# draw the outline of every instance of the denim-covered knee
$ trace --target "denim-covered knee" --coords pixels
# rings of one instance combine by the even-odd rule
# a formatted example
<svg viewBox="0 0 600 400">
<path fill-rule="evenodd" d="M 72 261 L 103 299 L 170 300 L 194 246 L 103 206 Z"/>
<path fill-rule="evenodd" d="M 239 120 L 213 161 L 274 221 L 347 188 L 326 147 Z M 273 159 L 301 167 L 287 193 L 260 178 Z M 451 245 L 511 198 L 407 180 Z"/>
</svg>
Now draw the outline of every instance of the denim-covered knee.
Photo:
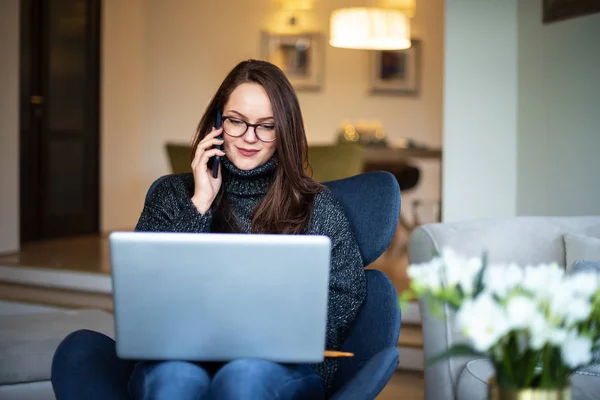
<svg viewBox="0 0 600 400">
<path fill-rule="evenodd" d="M 277 363 L 256 359 L 238 359 L 230 362 L 224 365 L 217 373 L 213 379 L 210 390 L 211 398 L 228 399 L 246 399 L 274 398 L 273 388 L 273 379 L 276 378 L 276 372 L 280 367 Z"/>
<path fill-rule="evenodd" d="M 129 390 L 131 395 L 136 398 L 143 399 L 147 398 L 160 399 L 202 399 L 210 383 L 210 378 L 207 372 L 199 365 L 193 363 L 182 361 L 165 361 L 163 362 L 138 362 L 135 367 L 129 382 Z"/>
<path fill-rule="evenodd" d="M 68 365 L 77 365 L 79 361 L 84 361 L 88 359 L 91 354 L 101 354 L 98 349 L 109 351 L 114 351 L 114 341 L 107 336 L 101 333 L 85 329 L 72 332 L 64 338 L 58 346 L 53 356 L 51 371 L 51 376 L 60 373 L 62 369 Z"/>
<path fill-rule="evenodd" d="M 90 369 L 95 369 L 97 373 L 101 373 L 96 370 L 104 368 L 107 363 L 114 366 L 110 359 L 110 354 L 114 354 L 114 341 L 110 338 L 101 333 L 89 330 L 78 330 L 66 336 L 58 346 L 53 356 L 51 367 L 51 381 L 55 394 L 57 398 L 67 398 L 72 391 L 76 390 L 77 384 L 73 384 L 74 379 L 78 379 L 78 382 L 91 378 L 91 374 L 88 373 Z"/>
</svg>

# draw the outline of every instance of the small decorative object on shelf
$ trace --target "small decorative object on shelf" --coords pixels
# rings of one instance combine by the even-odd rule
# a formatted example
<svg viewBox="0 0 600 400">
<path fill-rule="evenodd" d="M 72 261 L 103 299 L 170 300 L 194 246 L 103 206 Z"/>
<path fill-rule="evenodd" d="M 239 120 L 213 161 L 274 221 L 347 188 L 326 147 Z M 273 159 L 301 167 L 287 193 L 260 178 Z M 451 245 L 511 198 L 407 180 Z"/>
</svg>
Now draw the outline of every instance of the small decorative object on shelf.
<svg viewBox="0 0 600 400">
<path fill-rule="evenodd" d="M 456 345 L 428 360 L 429 364 L 454 356 L 487 357 L 494 366 L 495 375 L 489 384 L 489 400 L 543 399 L 571 400 L 570 376 L 575 371 L 597 361 L 594 356 L 600 346 L 600 276 L 592 272 L 567 273 L 556 263 L 522 266 L 514 264 L 492 264 L 487 262 L 487 256 L 467 258 L 446 247 L 428 263 L 410 265 L 408 271 L 412 287 L 401 296 L 403 302 L 417 298 L 423 299 L 434 314 L 447 306 L 455 313 L 455 321 L 465 338 L 464 343 Z"/>
<path fill-rule="evenodd" d="M 383 130 L 382 124 L 378 121 L 367 122 L 365 121 L 358 121 L 356 125 L 355 125 L 345 120 L 341 125 L 338 135 L 338 141 L 342 143 L 346 142 L 357 143 L 368 145 L 381 145 L 386 146 L 385 133 Z"/>
</svg>

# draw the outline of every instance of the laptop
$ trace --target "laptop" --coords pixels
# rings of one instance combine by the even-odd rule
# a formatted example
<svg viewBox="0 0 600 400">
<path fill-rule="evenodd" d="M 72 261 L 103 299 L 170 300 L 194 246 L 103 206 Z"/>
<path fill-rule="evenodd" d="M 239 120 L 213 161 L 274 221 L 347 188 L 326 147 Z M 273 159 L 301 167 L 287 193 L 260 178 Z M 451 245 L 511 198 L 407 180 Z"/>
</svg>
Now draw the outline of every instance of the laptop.
<svg viewBox="0 0 600 400">
<path fill-rule="evenodd" d="M 316 363 L 324 360 L 331 242 L 327 236 L 297 235 L 156 233 L 142 232 L 113 232 L 109 237 L 117 355 L 124 359 L 149 360 L 225 361 L 242 358 L 256 358 L 285 363 Z"/>
</svg>

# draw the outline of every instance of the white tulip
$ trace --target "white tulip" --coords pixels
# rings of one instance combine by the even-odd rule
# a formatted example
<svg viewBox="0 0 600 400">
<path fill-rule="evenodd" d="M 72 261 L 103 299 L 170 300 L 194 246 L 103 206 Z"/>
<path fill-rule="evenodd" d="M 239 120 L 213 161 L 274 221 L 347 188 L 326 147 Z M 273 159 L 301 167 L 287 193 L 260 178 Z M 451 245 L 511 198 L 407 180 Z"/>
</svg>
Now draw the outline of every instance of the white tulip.
<svg viewBox="0 0 600 400">
<path fill-rule="evenodd" d="M 524 270 L 524 275 L 522 285 L 526 290 L 528 290 L 540 299 L 547 299 L 555 295 L 564 277 L 564 271 L 557 263 L 552 263 L 550 264 L 543 264 L 536 266 L 526 266 Z"/>
<path fill-rule="evenodd" d="M 572 331 L 567 337 L 561 347 L 561 353 L 562 359 L 565 365 L 571 368 L 576 368 L 590 363 L 592 359 L 592 355 L 591 351 L 592 347 L 592 342 L 589 338 L 582 336 L 578 336 Z"/>
<path fill-rule="evenodd" d="M 549 302 L 551 317 L 556 318 L 558 323 L 564 323 L 568 326 L 584 321 L 588 318 L 592 310 L 589 300 L 581 297 L 575 290 L 575 288 L 571 281 L 565 280 L 558 286 L 554 295 L 549 298 Z"/>
<path fill-rule="evenodd" d="M 466 295 L 470 295 L 473 293 L 476 276 L 480 271 L 482 267 L 482 258 L 473 257 L 468 259 L 461 256 L 452 249 L 448 247 L 442 248 L 442 260 L 445 268 L 446 276 L 446 285 L 449 287 L 459 286 Z"/>
<path fill-rule="evenodd" d="M 599 282 L 599 278 L 598 274 L 594 273 L 584 272 L 569 275 L 567 279 L 568 284 L 571 286 L 573 291 L 578 294 L 587 298 L 592 298 L 598 290 Z"/>
<path fill-rule="evenodd" d="M 572 299 L 569 303 L 565 319 L 565 323 L 569 326 L 585 321 L 590 315 L 592 311 L 592 305 L 586 300 L 578 297 Z"/>
<path fill-rule="evenodd" d="M 531 298 L 522 295 L 518 295 L 510 298 L 507 303 L 506 310 L 509 324 L 512 329 L 522 329 L 527 328 L 533 319 L 540 316 L 537 303 Z"/>
<path fill-rule="evenodd" d="M 507 295 L 507 293 L 517 287 L 523 279 L 523 269 L 515 264 L 490 264 L 487 268 L 484 277 L 484 283 L 487 291 L 488 290 L 501 298 Z"/>
<path fill-rule="evenodd" d="M 567 338 L 567 331 L 556 327 L 551 324 L 540 314 L 533 319 L 529 327 L 530 337 L 530 347 L 535 350 L 541 350 L 547 343 L 555 346 L 561 346 Z"/>
<path fill-rule="evenodd" d="M 478 351 L 483 352 L 487 351 L 498 342 L 500 338 L 509 332 L 510 328 L 508 320 L 504 311 L 496 301 L 492 298 L 490 294 L 485 292 L 472 299 L 468 299 L 463 303 L 456 316 L 458 326 L 471 342 L 474 348 Z"/>
<path fill-rule="evenodd" d="M 530 337 L 530 347 L 534 350 L 539 350 L 543 348 L 550 340 L 553 335 L 553 328 L 541 314 L 538 314 L 532 319 L 529 327 Z"/>
<path fill-rule="evenodd" d="M 430 262 L 426 263 L 414 264 L 410 266 L 407 271 L 407 274 L 411 280 L 423 287 L 435 293 L 442 288 L 442 261 L 438 258 L 433 258 Z"/>
<path fill-rule="evenodd" d="M 550 332 L 549 343 L 555 346 L 560 346 L 564 343 L 567 338 L 568 334 L 566 330 L 559 328 L 553 328 Z"/>
</svg>

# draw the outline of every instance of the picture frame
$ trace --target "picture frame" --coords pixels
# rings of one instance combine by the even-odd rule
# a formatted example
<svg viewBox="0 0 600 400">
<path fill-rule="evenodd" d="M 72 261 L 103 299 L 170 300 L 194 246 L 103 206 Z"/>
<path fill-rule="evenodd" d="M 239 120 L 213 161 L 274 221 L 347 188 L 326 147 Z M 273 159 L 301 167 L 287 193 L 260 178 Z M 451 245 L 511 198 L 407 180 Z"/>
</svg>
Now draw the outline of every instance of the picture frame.
<svg viewBox="0 0 600 400">
<path fill-rule="evenodd" d="M 261 31 L 261 56 L 264 60 L 272 63 L 281 68 L 296 90 L 318 90 L 322 89 L 323 81 L 323 70 L 324 58 L 323 37 L 321 33 L 315 32 L 309 32 L 290 34 L 271 33 L 266 31 Z"/>
<path fill-rule="evenodd" d="M 420 91 L 421 58 L 422 45 L 420 39 L 412 39 L 410 48 L 402 50 L 385 50 L 371 51 L 370 82 L 370 91 L 375 94 L 409 95 L 414 96 L 418 95 Z"/>
<path fill-rule="evenodd" d="M 543 0 L 542 21 L 545 24 L 561 21 L 586 15 L 600 12 L 600 1 L 596 0 Z"/>
</svg>

